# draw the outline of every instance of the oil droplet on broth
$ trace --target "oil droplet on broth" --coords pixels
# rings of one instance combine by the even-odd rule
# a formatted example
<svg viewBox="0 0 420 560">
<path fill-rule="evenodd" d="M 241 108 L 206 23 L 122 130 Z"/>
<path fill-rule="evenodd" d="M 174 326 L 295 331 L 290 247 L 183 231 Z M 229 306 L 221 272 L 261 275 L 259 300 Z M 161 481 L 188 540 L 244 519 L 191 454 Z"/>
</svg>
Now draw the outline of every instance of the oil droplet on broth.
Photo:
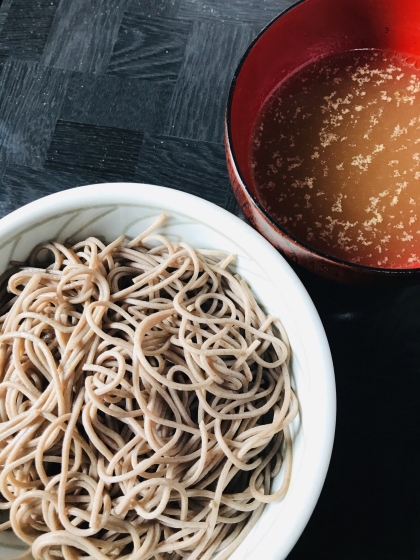
<svg viewBox="0 0 420 560">
<path fill-rule="evenodd" d="M 250 149 L 250 163 L 254 189 L 260 202 L 274 219 L 287 231 L 302 242 L 325 253 L 347 261 L 383 268 L 408 268 L 420 266 L 420 79 L 419 60 L 415 57 L 376 50 L 356 50 L 332 55 L 309 64 L 285 80 L 263 105 L 256 123 Z"/>
</svg>

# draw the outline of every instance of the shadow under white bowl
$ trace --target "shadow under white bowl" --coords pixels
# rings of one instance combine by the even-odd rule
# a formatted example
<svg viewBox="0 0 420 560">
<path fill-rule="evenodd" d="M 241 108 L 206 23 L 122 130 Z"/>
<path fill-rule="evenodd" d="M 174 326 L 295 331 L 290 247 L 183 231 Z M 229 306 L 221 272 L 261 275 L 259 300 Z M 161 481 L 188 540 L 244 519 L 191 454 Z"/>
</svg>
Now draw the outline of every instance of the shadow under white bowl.
<svg viewBox="0 0 420 560">
<path fill-rule="evenodd" d="M 289 335 L 292 349 L 292 376 L 300 407 L 299 415 L 292 425 L 294 459 L 291 483 L 288 493 L 282 500 L 267 506 L 257 525 L 231 557 L 232 560 L 283 560 L 298 540 L 314 509 L 323 485 L 331 456 L 335 425 L 335 384 L 331 356 L 324 330 L 314 305 L 299 279 L 281 255 L 258 233 L 239 219 L 215 205 L 197 197 L 167 188 L 150 185 L 114 183 L 75 188 L 51 195 L 24 206 L 0 220 L 0 274 L 6 269 L 10 260 L 24 260 L 36 244 L 53 239 L 64 240 L 69 237 L 81 240 L 91 235 L 104 236 L 109 242 L 123 233 L 133 237 L 146 228 L 164 211 L 169 217 L 159 230 L 172 239 L 182 239 L 197 248 L 219 249 L 237 254 L 234 268 L 249 283 L 257 299 L 267 312 L 274 314 L 282 321 Z M 12 558 L 21 549 L 14 540 L 0 534 L 0 559 Z M 279 487 L 282 472 L 274 482 L 274 488 Z"/>
</svg>

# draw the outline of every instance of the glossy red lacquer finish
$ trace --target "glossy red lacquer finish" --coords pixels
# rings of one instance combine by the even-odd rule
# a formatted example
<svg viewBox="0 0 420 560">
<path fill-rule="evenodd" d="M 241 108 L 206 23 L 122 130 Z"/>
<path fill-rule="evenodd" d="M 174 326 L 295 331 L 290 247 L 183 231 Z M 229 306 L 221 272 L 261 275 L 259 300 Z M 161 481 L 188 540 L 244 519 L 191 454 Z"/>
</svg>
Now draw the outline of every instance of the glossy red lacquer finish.
<svg viewBox="0 0 420 560">
<path fill-rule="evenodd" d="M 230 91 L 226 115 L 225 132 L 226 153 L 229 174 L 235 195 L 246 216 L 253 226 L 290 259 L 320 275 L 345 282 L 360 282 L 419 281 L 420 269 L 381 269 L 357 265 L 329 257 L 308 247 L 294 239 L 275 223 L 257 201 L 253 191 L 250 172 L 249 151 L 253 127 L 262 104 L 277 85 L 294 71 L 311 61 L 326 55 L 353 49 L 368 48 L 387 49 L 420 57 L 420 2 L 416 0 L 304 0 L 283 13 L 265 28 L 244 55 L 234 77 Z"/>
</svg>

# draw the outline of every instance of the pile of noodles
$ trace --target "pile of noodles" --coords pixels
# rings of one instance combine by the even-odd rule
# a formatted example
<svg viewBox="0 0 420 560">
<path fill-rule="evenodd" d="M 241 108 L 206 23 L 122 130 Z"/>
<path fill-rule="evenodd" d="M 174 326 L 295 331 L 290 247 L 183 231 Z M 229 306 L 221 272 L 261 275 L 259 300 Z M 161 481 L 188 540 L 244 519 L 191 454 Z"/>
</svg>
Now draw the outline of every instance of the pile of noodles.
<svg viewBox="0 0 420 560">
<path fill-rule="evenodd" d="M 286 493 L 291 471 L 291 441 L 288 425 L 297 413 L 297 400 L 292 391 L 287 367 L 289 350 L 286 334 L 277 319 L 262 312 L 243 279 L 226 270 L 233 257 L 211 250 L 196 250 L 182 242 L 173 242 L 153 232 L 165 216 L 130 243 L 122 236 L 108 245 L 93 237 L 72 245 L 50 242 L 42 247 L 53 257 L 51 265 L 40 269 L 37 259 L 41 247 L 34 250 L 27 265 L 11 276 L 0 300 L 0 509 L 10 509 L 10 518 L 0 529 L 10 529 L 31 548 L 26 556 L 41 560 L 90 558 L 95 560 L 208 559 L 221 550 L 220 558 L 227 558 L 254 526 L 267 503 L 278 499 Z M 285 462 L 282 488 L 270 495 L 271 481 Z"/>
</svg>

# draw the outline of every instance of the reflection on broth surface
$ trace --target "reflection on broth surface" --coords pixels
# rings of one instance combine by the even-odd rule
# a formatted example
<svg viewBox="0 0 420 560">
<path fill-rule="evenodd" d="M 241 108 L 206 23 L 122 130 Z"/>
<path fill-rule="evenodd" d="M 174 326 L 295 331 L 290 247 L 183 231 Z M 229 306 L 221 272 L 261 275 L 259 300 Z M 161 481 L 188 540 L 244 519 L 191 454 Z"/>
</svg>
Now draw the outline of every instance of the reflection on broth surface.
<svg viewBox="0 0 420 560">
<path fill-rule="evenodd" d="M 371 266 L 390 268 L 407 268 L 420 266 L 420 173 L 420 63 L 417 58 L 376 50 L 357 50 L 332 55 L 305 66 L 283 82 L 266 101 L 259 114 L 251 144 L 251 164 L 254 186 L 260 202 L 279 224 L 299 240 L 316 249 L 345 260 Z"/>
</svg>

